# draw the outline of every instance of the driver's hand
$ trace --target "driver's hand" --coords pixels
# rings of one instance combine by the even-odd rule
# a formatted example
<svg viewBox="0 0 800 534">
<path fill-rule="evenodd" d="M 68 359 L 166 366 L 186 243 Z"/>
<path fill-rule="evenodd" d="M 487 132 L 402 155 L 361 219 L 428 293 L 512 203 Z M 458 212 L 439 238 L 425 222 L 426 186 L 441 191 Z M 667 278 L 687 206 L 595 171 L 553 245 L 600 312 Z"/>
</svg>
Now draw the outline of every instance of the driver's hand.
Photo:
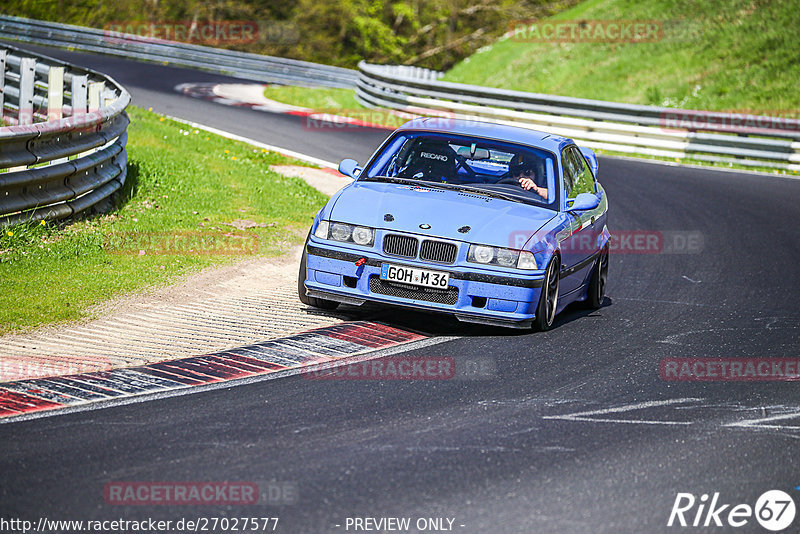
<svg viewBox="0 0 800 534">
<path fill-rule="evenodd" d="M 525 177 L 519 178 L 520 186 L 524 189 L 529 191 L 532 190 L 537 194 L 543 198 L 547 200 L 547 189 L 536 185 L 532 178 Z"/>
</svg>

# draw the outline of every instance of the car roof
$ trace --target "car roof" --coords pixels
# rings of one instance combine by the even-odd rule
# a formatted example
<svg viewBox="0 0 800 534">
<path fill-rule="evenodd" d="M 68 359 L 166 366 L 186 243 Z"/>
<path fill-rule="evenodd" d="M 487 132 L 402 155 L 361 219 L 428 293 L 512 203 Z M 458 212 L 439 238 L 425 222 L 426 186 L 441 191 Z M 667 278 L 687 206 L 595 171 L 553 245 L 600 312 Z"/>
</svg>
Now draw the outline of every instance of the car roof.
<svg viewBox="0 0 800 534">
<path fill-rule="evenodd" d="M 514 142 L 548 150 L 557 154 L 565 147 L 574 143 L 571 139 L 553 134 L 521 127 L 473 120 L 453 119 L 445 117 L 435 118 L 425 117 L 411 120 L 399 127 L 397 131 L 425 131 L 437 133 L 449 133 L 461 135 L 482 137 L 497 140 Z"/>
</svg>

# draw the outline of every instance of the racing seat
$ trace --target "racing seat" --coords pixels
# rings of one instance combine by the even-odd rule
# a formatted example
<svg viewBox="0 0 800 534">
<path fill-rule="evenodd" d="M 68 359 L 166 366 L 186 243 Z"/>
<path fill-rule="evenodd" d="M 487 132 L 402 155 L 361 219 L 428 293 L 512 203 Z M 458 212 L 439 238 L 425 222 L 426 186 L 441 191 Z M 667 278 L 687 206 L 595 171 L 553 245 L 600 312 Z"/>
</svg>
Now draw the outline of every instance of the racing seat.
<svg viewBox="0 0 800 534">
<path fill-rule="evenodd" d="M 456 154 L 446 142 L 435 142 L 425 141 L 416 146 L 409 157 L 407 166 L 399 172 L 399 176 L 405 178 L 419 179 L 437 182 L 452 182 L 457 179 Z"/>
</svg>

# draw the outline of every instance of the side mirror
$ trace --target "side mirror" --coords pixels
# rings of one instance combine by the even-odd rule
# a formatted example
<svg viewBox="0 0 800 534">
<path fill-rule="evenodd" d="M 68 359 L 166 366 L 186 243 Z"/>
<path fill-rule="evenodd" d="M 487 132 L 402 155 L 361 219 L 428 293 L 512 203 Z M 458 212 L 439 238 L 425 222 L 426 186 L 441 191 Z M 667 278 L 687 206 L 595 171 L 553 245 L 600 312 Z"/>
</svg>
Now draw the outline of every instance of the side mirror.
<svg viewBox="0 0 800 534">
<path fill-rule="evenodd" d="M 352 159 L 345 159 L 340 162 L 338 167 L 338 171 L 342 174 L 350 177 L 356 179 L 362 169 L 358 166 L 358 162 Z"/>
<path fill-rule="evenodd" d="M 585 211 L 594 209 L 599 206 L 600 201 L 596 194 L 589 193 L 580 193 L 574 200 L 571 206 L 568 206 L 568 211 Z"/>
</svg>

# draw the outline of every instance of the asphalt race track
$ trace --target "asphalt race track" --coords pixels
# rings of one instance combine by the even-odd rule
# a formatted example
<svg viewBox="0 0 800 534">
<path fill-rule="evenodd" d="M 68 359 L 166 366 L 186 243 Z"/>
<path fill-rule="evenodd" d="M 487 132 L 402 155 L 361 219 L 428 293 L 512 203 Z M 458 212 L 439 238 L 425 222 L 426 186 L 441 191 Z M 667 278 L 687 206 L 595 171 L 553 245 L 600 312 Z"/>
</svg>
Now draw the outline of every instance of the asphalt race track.
<svg viewBox="0 0 800 534">
<path fill-rule="evenodd" d="M 492 363 L 489 375 L 469 380 L 423 381 L 315 381 L 296 376 L 184 396 L 0 425 L 1 517 L 65 519 L 220 517 L 280 517 L 276 533 L 344 533 L 347 517 L 451 518 L 453 531 L 467 533 L 586 532 L 671 532 L 667 524 L 677 493 L 718 494 L 720 503 L 753 505 L 765 490 L 780 489 L 800 498 L 800 399 L 796 382 L 668 382 L 659 375 L 663 358 L 800 358 L 800 236 L 795 225 L 800 211 L 800 180 L 601 158 L 599 177 L 610 198 L 610 229 L 637 235 L 660 235 L 657 249 L 620 250 L 612 254 L 605 306 L 597 312 L 567 308 L 550 333 L 534 334 L 462 325 L 452 320 L 419 314 L 381 312 L 380 320 L 433 335 L 459 336 L 454 340 L 414 351 L 412 355 L 481 359 Z M 132 92 L 134 104 L 331 161 L 353 156 L 363 162 L 387 133 L 371 129 L 309 131 L 298 117 L 231 108 L 179 95 L 172 90 L 178 83 L 230 81 L 218 75 L 50 49 L 48 53 L 110 74 Z M 251 481 L 296 489 L 296 500 L 247 506 L 113 506 L 104 501 L 103 488 L 111 481 Z M 764 532 L 753 518 L 739 532 Z"/>
</svg>

